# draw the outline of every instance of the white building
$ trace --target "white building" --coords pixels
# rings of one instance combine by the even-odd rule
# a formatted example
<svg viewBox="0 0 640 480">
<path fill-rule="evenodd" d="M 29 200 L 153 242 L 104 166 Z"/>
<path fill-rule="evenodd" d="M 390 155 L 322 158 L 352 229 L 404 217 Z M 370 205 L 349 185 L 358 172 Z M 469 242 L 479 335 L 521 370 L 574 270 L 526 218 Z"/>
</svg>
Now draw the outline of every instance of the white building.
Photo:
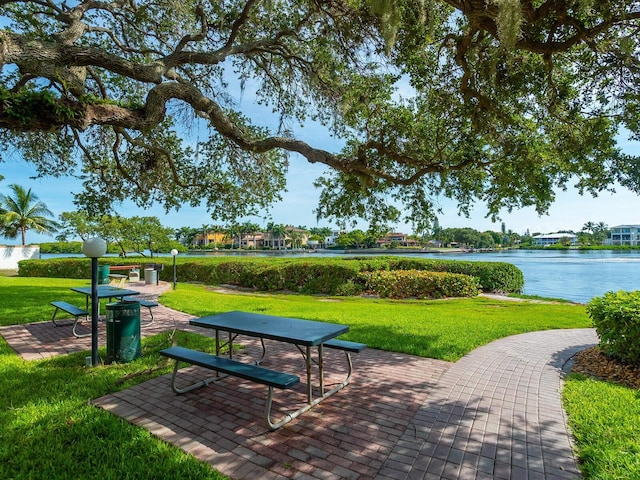
<svg viewBox="0 0 640 480">
<path fill-rule="evenodd" d="M 605 243 L 609 245 L 626 246 L 640 246 L 640 225 L 618 225 L 610 228 L 610 238 Z"/>
<path fill-rule="evenodd" d="M 552 233 L 548 234 L 544 234 L 538 235 L 533 237 L 533 244 L 536 246 L 548 246 L 557 244 L 561 241 L 563 242 L 567 241 L 571 245 L 577 245 L 578 241 L 577 235 L 570 233 Z"/>
<path fill-rule="evenodd" d="M 325 245 L 325 247 L 331 247 L 336 245 L 336 239 L 344 232 L 337 230 L 333 230 L 335 231 L 332 231 L 330 236 L 325 237 L 324 241 Z"/>
</svg>

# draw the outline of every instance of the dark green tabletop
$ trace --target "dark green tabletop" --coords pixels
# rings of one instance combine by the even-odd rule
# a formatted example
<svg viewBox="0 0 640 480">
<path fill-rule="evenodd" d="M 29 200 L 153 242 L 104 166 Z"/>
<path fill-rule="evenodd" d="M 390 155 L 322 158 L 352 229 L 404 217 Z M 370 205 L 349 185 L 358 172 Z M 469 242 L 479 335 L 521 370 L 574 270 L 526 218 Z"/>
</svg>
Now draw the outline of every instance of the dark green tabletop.
<svg viewBox="0 0 640 480">
<path fill-rule="evenodd" d="M 126 289 L 105 285 L 101 285 L 97 287 L 97 298 L 118 298 L 128 296 L 138 295 L 140 292 L 132 290 Z M 74 291 L 83 294 L 87 296 L 91 296 L 92 294 L 90 285 L 86 287 L 74 287 L 70 289 Z"/>
<path fill-rule="evenodd" d="M 270 339 L 299 345 L 316 346 L 349 331 L 349 326 L 322 322 L 237 311 L 232 311 L 221 314 L 208 316 L 190 320 L 191 325 L 251 336 Z"/>
</svg>

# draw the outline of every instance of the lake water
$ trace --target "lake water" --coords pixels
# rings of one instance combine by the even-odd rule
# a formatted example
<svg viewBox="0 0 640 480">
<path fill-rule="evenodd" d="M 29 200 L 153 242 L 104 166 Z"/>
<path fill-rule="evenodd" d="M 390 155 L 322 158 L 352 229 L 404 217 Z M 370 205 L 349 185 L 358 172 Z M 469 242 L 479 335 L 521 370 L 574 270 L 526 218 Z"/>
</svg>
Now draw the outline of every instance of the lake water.
<svg viewBox="0 0 640 480">
<path fill-rule="evenodd" d="M 525 280 L 524 294 L 565 299 L 582 303 L 586 303 L 595 296 L 600 296 L 609 291 L 628 290 L 640 290 L 640 251 L 609 251 L 595 250 L 589 251 L 567 250 L 563 251 L 516 250 L 492 253 L 469 253 L 450 257 L 468 260 L 481 261 L 502 261 L 514 264 L 523 272 Z M 416 255 L 434 258 L 434 254 Z"/>
<path fill-rule="evenodd" d="M 582 303 L 586 303 L 595 296 L 600 296 L 609 291 L 628 290 L 626 291 L 640 290 L 640 251 L 615 251 L 597 250 L 589 251 L 567 250 L 562 251 L 550 250 L 515 250 L 490 253 L 435 254 L 429 253 L 406 254 L 408 257 L 441 258 L 478 261 L 502 261 L 514 264 L 523 272 L 525 280 L 524 294 L 564 299 Z M 307 255 L 343 256 L 343 254 L 334 252 L 311 254 Z M 267 256 L 265 252 L 255 252 L 255 256 Z M 42 255 L 42 258 L 50 258 L 55 255 Z"/>
</svg>

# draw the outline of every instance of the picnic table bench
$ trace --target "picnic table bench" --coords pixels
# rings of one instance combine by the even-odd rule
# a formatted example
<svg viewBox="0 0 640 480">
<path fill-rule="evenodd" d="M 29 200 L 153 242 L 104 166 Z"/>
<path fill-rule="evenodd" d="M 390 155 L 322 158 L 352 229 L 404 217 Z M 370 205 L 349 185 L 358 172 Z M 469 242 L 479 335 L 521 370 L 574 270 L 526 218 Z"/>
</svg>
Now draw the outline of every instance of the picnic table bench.
<svg viewBox="0 0 640 480">
<path fill-rule="evenodd" d="M 347 376 L 344 383 L 349 383 L 352 373 L 353 368 L 350 353 L 359 353 L 366 348 L 366 344 L 354 342 L 334 338 L 324 342 L 323 347 L 333 349 L 344 351 L 346 358 L 348 366 L 348 371 Z"/>
<path fill-rule="evenodd" d="M 207 368 L 223 374 L 237 377 L 268 386 L 268 391 L 264 414 L 264 418 L 272 431 L 294 419 L 300 411 L 291 414 L 287 414 L 285 418 L 276 422 L 271 421 L 271 410 L 274 388 L 285 389 L 292 388 L 299 384 L 300 380 L 298 376 L 269 369 L 260 366 L 244 363 L 204 352 L 193 350 L 178 346 L 174 346 L 160 351 L 160 355 L 176 360 L 171 380 L 171 387 L 176 394 L 182 394 L 209 384 L 223 378 L 218 375 L 191 384 L 181 388 L 176 385 L 176 378 L 180 362 Z"/>
<path fill-rule="evenodd" d="M 71 304 L 67 302 L 61 301 L 54 301 L 49 303 L 55 307 L 52 319 L 54 326 L 60 326 L 64 325 L 56 321 L 56 316 L 59 310 L 61 310 L 75 317 L 73 324 L 72 332 L 75 337 L 80 338 L 85 337 L 91 335 L 91 333 L 83 334 L 78 334 L 76 330 L 80 317 L 84 316 L 86 320 L 88 317 L 88 311 L 82 309 Z"/>
<path fill-rule="evenodd" d="M 108 285 L 117 287 L 122 288 L 125 286 L 125 282 L 127 278 L 127 275 L 109 273 L 108 276 L 110 280 Z"/>
<path fill-rule="evenodd" d="M 110 272 L 124 271 L 128 271 L 129 282 L 135 281 L 139 281 L 140 277 L 139 272 L 139 265 L 110 265 Z M 122 280 L 120 286 L 122 286 L 124 282 Z M 115 275 L 111 274 L 110 276 Z"/>
<path fill-rule="evenodd" d="M 159 303 L 156 301 L 148 299 L 135 297 L 128 297 L 133 301 L 137 301 L 141 307 L 145 307 L 148 308 L 151 319 L 145 326 L 151 325 L 154 321 L 154 317 L 153 314 L 152 309 L 159 306 Z"/>
<path fill-rule="evenodd" d="M 110 265 L 110 271 L 119 271 L 134 270 L 139 269 L 139 265 Z"/>
</svg>

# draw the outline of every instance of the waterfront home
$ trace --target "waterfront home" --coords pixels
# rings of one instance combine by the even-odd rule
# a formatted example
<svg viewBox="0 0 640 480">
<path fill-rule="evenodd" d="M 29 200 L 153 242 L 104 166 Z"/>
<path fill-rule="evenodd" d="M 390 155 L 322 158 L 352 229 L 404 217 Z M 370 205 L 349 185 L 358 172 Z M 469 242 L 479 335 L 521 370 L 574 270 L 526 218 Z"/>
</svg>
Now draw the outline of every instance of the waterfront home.
<svg viewBox="0 0 640 480">
<path fill-rule="evenodd" d="M 640 246 L 640 225 L 618 225 L 610 228 L 610 238 L 605 241 L 605 245 L 630 246 Z"/>
<path fill-rule="evenodd" d="M 548 246 L 555 245 L 561 243 L 566 245 L 571 246 L 577 245 L 578 241 L 577 235 L 570 233 L 552 233 L 548 234 L 544 234 L 538 235 L 533 237 L 533 246 Z"/>
</svg>

